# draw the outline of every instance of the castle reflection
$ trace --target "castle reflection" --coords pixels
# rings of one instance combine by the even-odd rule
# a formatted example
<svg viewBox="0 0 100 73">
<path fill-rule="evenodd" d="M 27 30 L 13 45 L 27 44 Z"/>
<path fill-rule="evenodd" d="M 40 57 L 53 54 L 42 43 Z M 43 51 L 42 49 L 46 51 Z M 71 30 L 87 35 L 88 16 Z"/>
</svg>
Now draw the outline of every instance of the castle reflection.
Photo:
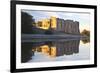
<svg viewBox="0 0 100 73">
<path fill-rule="evenodd" d="M 31 57 L 36 55 L 33 53 L 38 52 L 50 57 L 50 58 L 54 57 L 52 58 L 65 55 L 71 55 L 75 53 L 78 53 L 79 51 L 79 46 L 80 40 L 71 40 L 69 41 L 61 41 L 57 42 L 53 41 L 43 42 L 38 42 L 26 43 L 22 43 L 22 51 L 21 49 L 22 57 L 21 55 L 22 61 L 20 62 L 24 62 L 24 63 L 29 61 L 30 59 L 31 61 Z"/>
<path fill-rule="evenodd" d="M 34 48 L 34 47 L 33 45 L 32 51 L 35 52 L 35 51 L 40 52 L 48 56 L 53 57 L 61 56 L 65 54 L 66 55 L 70 55 L 74 53 L 78 53 L 79 51 L 79 42 L 81 41 L 77 40 L 71 40 L 71 41 L 57 42 L 45 42 L 44 45 L 38 46 Z"/>
</svg>

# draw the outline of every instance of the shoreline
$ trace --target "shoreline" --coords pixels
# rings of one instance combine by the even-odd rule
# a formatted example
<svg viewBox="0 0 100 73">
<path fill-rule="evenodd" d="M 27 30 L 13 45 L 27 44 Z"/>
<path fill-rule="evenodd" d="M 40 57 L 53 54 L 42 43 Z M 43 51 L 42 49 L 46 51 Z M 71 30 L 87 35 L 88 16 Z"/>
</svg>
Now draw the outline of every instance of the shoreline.
<svg viewBox="0 0 100 73">
<path fill-rule="evenodd" d="M 80 39 L 78 40 L 83 39 L 87 39 L 89 37 L 85 36 L 79 35 L 65 34 L 55 34 L 51 35 L 39 34 L 34 34 L 36 35 L 32 34 L 21 34 L 21 38 L 22 40 L 27 39 Z"/>
</svg>

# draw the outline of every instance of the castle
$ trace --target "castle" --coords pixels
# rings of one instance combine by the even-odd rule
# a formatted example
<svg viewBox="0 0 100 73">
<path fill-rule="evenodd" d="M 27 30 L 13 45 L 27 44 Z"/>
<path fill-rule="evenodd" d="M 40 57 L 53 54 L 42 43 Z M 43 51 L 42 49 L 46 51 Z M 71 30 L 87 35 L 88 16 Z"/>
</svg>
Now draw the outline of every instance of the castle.
<svg viewBox="0 0 100 73">
<path fill-rule="evenodd" d="M 59 32 L 69 33 L 74 34 L 80 34 L 79 27 L 79 22 L 77 21 L 70 20 L 66 20 L 59 18 L 54 17 L 50 17 L 50 19 L 44 19 L 40 21 L 38 21 L 36 22 L 36 26 L 37 28 L 46 29 L 52 29 Z"/>
</svg>

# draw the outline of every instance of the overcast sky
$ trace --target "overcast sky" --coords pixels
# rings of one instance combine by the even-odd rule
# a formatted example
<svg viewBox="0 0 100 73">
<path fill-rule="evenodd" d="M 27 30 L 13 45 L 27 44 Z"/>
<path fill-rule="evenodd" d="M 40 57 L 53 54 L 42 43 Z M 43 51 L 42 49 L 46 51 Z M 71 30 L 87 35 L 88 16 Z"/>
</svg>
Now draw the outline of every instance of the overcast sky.
<svg viewBox="0 0 100 73">
<path fill-rule="evenodd" d="M 69 19 L 72 20 L 77 21 L 81 24 L 79 25 L 80 27 L 80 31 L 82 31 L 84 29 L 90 30 L 90 14 L 89 13 L 85 13 L 79 12 L 81 13 L 71 12 L 61 12 L 47 11 L 42 11 L 28 10 L 23 10 L 21 11 L 26 12 L 31 15 L 32 15 L 35 20 L 36 21 L 48 18 L 48 19 L 52 16 L 59 18 L 65 19 L 65 20 Z"/>
</svg>

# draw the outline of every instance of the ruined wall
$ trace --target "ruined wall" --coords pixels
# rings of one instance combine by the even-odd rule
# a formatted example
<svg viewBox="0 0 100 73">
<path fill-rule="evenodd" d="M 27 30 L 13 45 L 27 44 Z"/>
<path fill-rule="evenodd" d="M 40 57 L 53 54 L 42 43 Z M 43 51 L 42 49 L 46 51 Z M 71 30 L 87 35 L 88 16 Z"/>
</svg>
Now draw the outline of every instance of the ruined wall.
<svg viewBox="0 0 100 73">
<path fill-rule="evenodd" d="M 57 25 L 56 30 L 59 31 L 72 34 L 80 34 L 79 27 L 79 22 L 78 21 L 68 20 L 61 19 L 57 18 Z"/>
<path fill-rule="evenodd" d="M 49 29 L 50 25 L 50 19 L 44 19 L 42 20 L 37 22 L 36 27 L 43 29 Z"/>
<path fill-rule="evenodd" d="M 43 29 L 47 29 L 52 28 L 52 29 L 57 31 L 66 33 L 71 34 L 80 34 L 79 27 L 79 22 L 77 21 L 70 20 L 66 20 L 59 18 L 54 17 L 50 17 L 50 19 L 43 19 L 42 21 L 38 21 L 37 24 L 38 26 L 36 27 Z"/>
<path fill-rule="evenodd" d="M 50 20 L 51 28 L 55 30 L 57 25 L 57 18 L 55 17 L 50 17 Z"/>
</svg>

